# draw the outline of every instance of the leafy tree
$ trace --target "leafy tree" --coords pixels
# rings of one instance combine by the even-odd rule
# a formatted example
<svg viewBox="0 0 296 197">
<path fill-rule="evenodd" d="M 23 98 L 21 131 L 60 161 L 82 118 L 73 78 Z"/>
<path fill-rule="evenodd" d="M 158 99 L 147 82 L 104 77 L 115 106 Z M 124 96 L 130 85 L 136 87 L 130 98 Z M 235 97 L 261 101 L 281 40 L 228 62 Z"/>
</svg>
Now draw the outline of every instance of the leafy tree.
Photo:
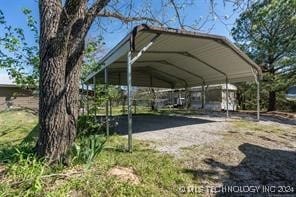
<svg viewBox="0 0 296 197">
<path fill-rule="evenodd" d="M 39 52 L 38 45 L 39 37 L 38 32 L 37 23 L 34 19 L 31 14 L 31 10 L 27 9 L 22 9 L 23 12 L 27 20 L 27 24 L 28 28 L 34 37 L 34 43 L 28 43 L 28 42 L 23 29 L 18 27 L 14 27 L 7 24 L 3 13 L 0 9 L 0 25 L 3 30 L 3 34 L 0 37 L 0 68 L 3 68 L 7 70 L 9 75 L 13 78 L 16 83 L 26 87 L 38 87 L 39 71 Z"/>
<path fill-rule="evenodd" d="M 251 7 L 242 13 L 237 20 L 235 26 L 232 30 L 232 34 L 234 39 L 241 47 L 245 51 L 260 65 L 264 73 L 262 88 L 268 91 L 268 110 L 271 111 L 276 109 L 276 103 L 277 93 L 286 89 L 290 84 L 295 83 L 295 75 L 291 74 L 296 72 L 296 0 L 260 0 L 250 6 Z"/>
<path fill-rule="evenodd" d="M 39 47 L 33 49 L 33 55 L 28 55 L 29 59 L 34 56 L 34 61 L 28 61 L 34 68 L 38 68 L 39 72 L 34 79 L 39 78 L 40 95 L 39 106 L 39 114 L 40 132 L 37 144 L 35 149 L 38 155 L 46 158 L 50 163 L 58 161 L 64 158 L 76 135 L 76 130 L 79 101 L 79 88 L 83 62 L 87 36 L 89 31 L 93 24 L 98 25 L 99 30 L 103 30 L 111 26 L 113 19 L 120 20 L 122 24 L 133 25 L 141 23 L 145 23 L 163 26 L 178 27 L 184 29 L 192 29 L 196 30 L 205 24 L 206 21 L 195 20 L 189 25 L 185 23 L 186 7 L 193 6 L 194 1 L 190 0 L 162 0 L 157 2 L 160 6 L 153 6 L 156 2 L 151 0 L 135 2 L 131 0 L 127 1 L 109 0 L 39 0 L 40 26 L 38 41 Z M 15 63 L 13 58 L 8 58 L 6 62 L 6 66 L 17 65 L 13 71 L 20 73 L 20 77 L 24 76 L 22 65 Z M 7 40 L 8 44 L 17 43 L 14 36 L 12 40 Z M 20 50 L 25 47 L 13 48 L 14 44 L 11 44 L 12 51 Z M 32 29 L 37 33 L 33 27 L 37 23 L 33 23 Z M 236 0 L 235 4 L 244 0 Z M 38 50 L 38 56 L 35 55 Z M 214 1 L 210 1 L 212 5 Z"/>
</svg>

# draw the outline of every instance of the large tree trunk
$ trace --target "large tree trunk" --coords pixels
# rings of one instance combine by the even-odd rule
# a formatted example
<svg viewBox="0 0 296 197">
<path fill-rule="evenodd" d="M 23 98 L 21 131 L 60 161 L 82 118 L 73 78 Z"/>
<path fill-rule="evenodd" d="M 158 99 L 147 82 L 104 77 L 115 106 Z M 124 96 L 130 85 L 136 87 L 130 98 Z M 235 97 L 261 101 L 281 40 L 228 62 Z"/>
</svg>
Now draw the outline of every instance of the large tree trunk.
<svg viewBox="0 0 296 197">
<path fill-rule="evenodd" d="M 83 41 L 69 57 L 69 50 L 65 49 L 65 51 L 60 51 L 61 56 L 55 54 L 56 48 L 47 49 L 47 55 L 41 59 L 40 76 L 40 94 L 39 111 L 40 133 L 36 148 L 37 155 L 44 156 L 51 162 L 60 161 L 66 157 L 64 157 L 75 138 L 76 134 L 76 121 L 78 117 L 79 93 L 80 70 L 82 62 L 82 58 L 84 42 Z M 41 41 L 40 48 L 43 48 L 43 44 Z"/>
<path fill-rule="evenodd" d="M 97 1 L 91 8 L 87 9 L 87 0 L 66 0 L 63 7 L 62 1 L 56 0 L 40 0 L 40 24 L 41 28 L 40 33 L 40 81 L 39 85 L 40 91 L 39 114 L 40 134 L 35 148 L 38 155 L 47 159 L 49 163 L 60 161 L 64 159 L 76 136 L 76 121 L 78 116 L 80 71 L 81 69 L 85 37 L 96 15 L 108 2 L 108 0 L 103 0 Z"/>
<path fill-rule="evenodd" d="M 268 107 L 268 111 L 275 111 L 276 109 L 276 92 L 274 91 L 270 91 L 269 93 L 269 97 L 268 102 L 269 100 Z"/>
<path fill-rule="evenodd" d="M 42 66 L 41 69 L 42 76 L 40 80 L 40 107 L 39 111 L 40 133 L 36 148 L 37 154 L 41 156 L 45 156 L 50 162 L 57 161 L 61 161 L 64 157 L 75 138 L 76 134 L 76 122 L 78 115 L 79 87 L 79 73 L 80 61 L 67 78 L 62 80 L 64 73 L 52 73 L 49 68 L 53 65 L 50 62 L 49 57 L 43 60 L 42 64 L 48 66 Z M 61 67 L 64 65 L 57 60 L 55 63 Z"/>
</svg>

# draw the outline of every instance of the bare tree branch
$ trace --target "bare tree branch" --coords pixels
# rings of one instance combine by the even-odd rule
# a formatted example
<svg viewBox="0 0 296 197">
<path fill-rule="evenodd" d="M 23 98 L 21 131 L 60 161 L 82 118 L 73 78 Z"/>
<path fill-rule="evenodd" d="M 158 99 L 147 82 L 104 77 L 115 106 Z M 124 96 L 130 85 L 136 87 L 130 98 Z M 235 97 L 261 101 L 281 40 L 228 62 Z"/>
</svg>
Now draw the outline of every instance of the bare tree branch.
<svg viewBox="0 0 296 197">
<path fill-rule="evenodd" d="M 184 26 L 182 21 L 181 18 L 178 7 L 177 6 L 174 0 L 170 0 L 170 2 L 172 5 L 175 11 L 178 22 L 181 29 L 184 29 Z"/>
<path fill-rule="evenodd" d="M 142 16 L 136 17 L 138 16 L 125 16 L 118 12 L 112 12 L 105 10 L 104 11 L 99 13 L 97 16 L 102 17 L 109 17 L 120 20 L 121 21 L 126 24 L 135 21 L 144 21 L 160 25 L 161 25 L 162 27 L 163 23 L 155 18 L 146 17 Z"/>
<path fill-rule="evenodd" d="M 87 12 L 84 21 L 84 25 L 83 25 L 80 37 L 83 38 L 85 37 L 90 27 L 97 16 L 102 10 L 103 8 L 107 6 L 110 1 L 111 0 L 96 0 L 96 1 L 92 6 Z"/>
<path fill-rule="evenodd" d="M 84 21 L 81 21 L 81 25 L 78 32 L 75 36 L 75 40 L 71 41 L 74 43 L 78 44 L 82 42 L 86 36 L 87 33 L 97 15 L 110 1 L 111 0 L 96 0 L 96 2 L 88 9 L 84 15 L 85 16 L 81 16 L 81 19 L 79 19 Z M 72 48 L 74 47 L 69 47 Z"/>
</svg>

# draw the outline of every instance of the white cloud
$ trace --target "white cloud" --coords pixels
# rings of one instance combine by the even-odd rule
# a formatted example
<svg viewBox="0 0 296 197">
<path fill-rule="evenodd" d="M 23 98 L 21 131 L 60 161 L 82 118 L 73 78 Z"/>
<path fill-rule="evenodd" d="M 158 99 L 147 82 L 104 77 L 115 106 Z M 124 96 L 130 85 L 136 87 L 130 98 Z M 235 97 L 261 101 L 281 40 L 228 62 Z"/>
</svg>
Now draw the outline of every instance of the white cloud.
<svg viewBox="0 0 296 197">
<path fill-rule="evenodd" d="M 8 73 L 6 71 L 2 70 L 0 70 L 0 84 L 13 84 L 13 82 L 9 77 Z"/>
</svg>

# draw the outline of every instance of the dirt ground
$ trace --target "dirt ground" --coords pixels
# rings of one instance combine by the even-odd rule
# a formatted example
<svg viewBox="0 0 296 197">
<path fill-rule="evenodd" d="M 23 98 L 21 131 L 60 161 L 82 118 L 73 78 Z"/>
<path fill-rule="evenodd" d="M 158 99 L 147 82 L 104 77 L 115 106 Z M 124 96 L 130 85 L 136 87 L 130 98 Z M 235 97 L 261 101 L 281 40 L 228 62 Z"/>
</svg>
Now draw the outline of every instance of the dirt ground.
<svg viewBox="0 0 296 197">
<path fill-rule="evenodd" d="M 261 122 L 254 122 L 255 117 L 249 114 L 239 113 L 232 113 L 230 119 L 225 119 L 225 114 L 221 113 L 214 113 L 203 115 L 179 116 L 135 116 L 133 121 L 134 139 L 146 140 L 152 142 L 155 149 L 171 154 L 182 161 L 185 173 L 190 173 L 197 180 L 199 184 L 205 187 L 238 186 L 248 186 L 252 185 L 259 186 L 262 195 L 264 195 L 263 186 L 276 186 L 277 190 L 274 192 L 292 195 L 296 194 L 296 120 L 271 116 L 262 116 Z M 119 130 L 125 133 L 127 126 L 124 118 L 119 121 Z M 212 196 L 210 192 L 208 195 Z"/>
</svg>

